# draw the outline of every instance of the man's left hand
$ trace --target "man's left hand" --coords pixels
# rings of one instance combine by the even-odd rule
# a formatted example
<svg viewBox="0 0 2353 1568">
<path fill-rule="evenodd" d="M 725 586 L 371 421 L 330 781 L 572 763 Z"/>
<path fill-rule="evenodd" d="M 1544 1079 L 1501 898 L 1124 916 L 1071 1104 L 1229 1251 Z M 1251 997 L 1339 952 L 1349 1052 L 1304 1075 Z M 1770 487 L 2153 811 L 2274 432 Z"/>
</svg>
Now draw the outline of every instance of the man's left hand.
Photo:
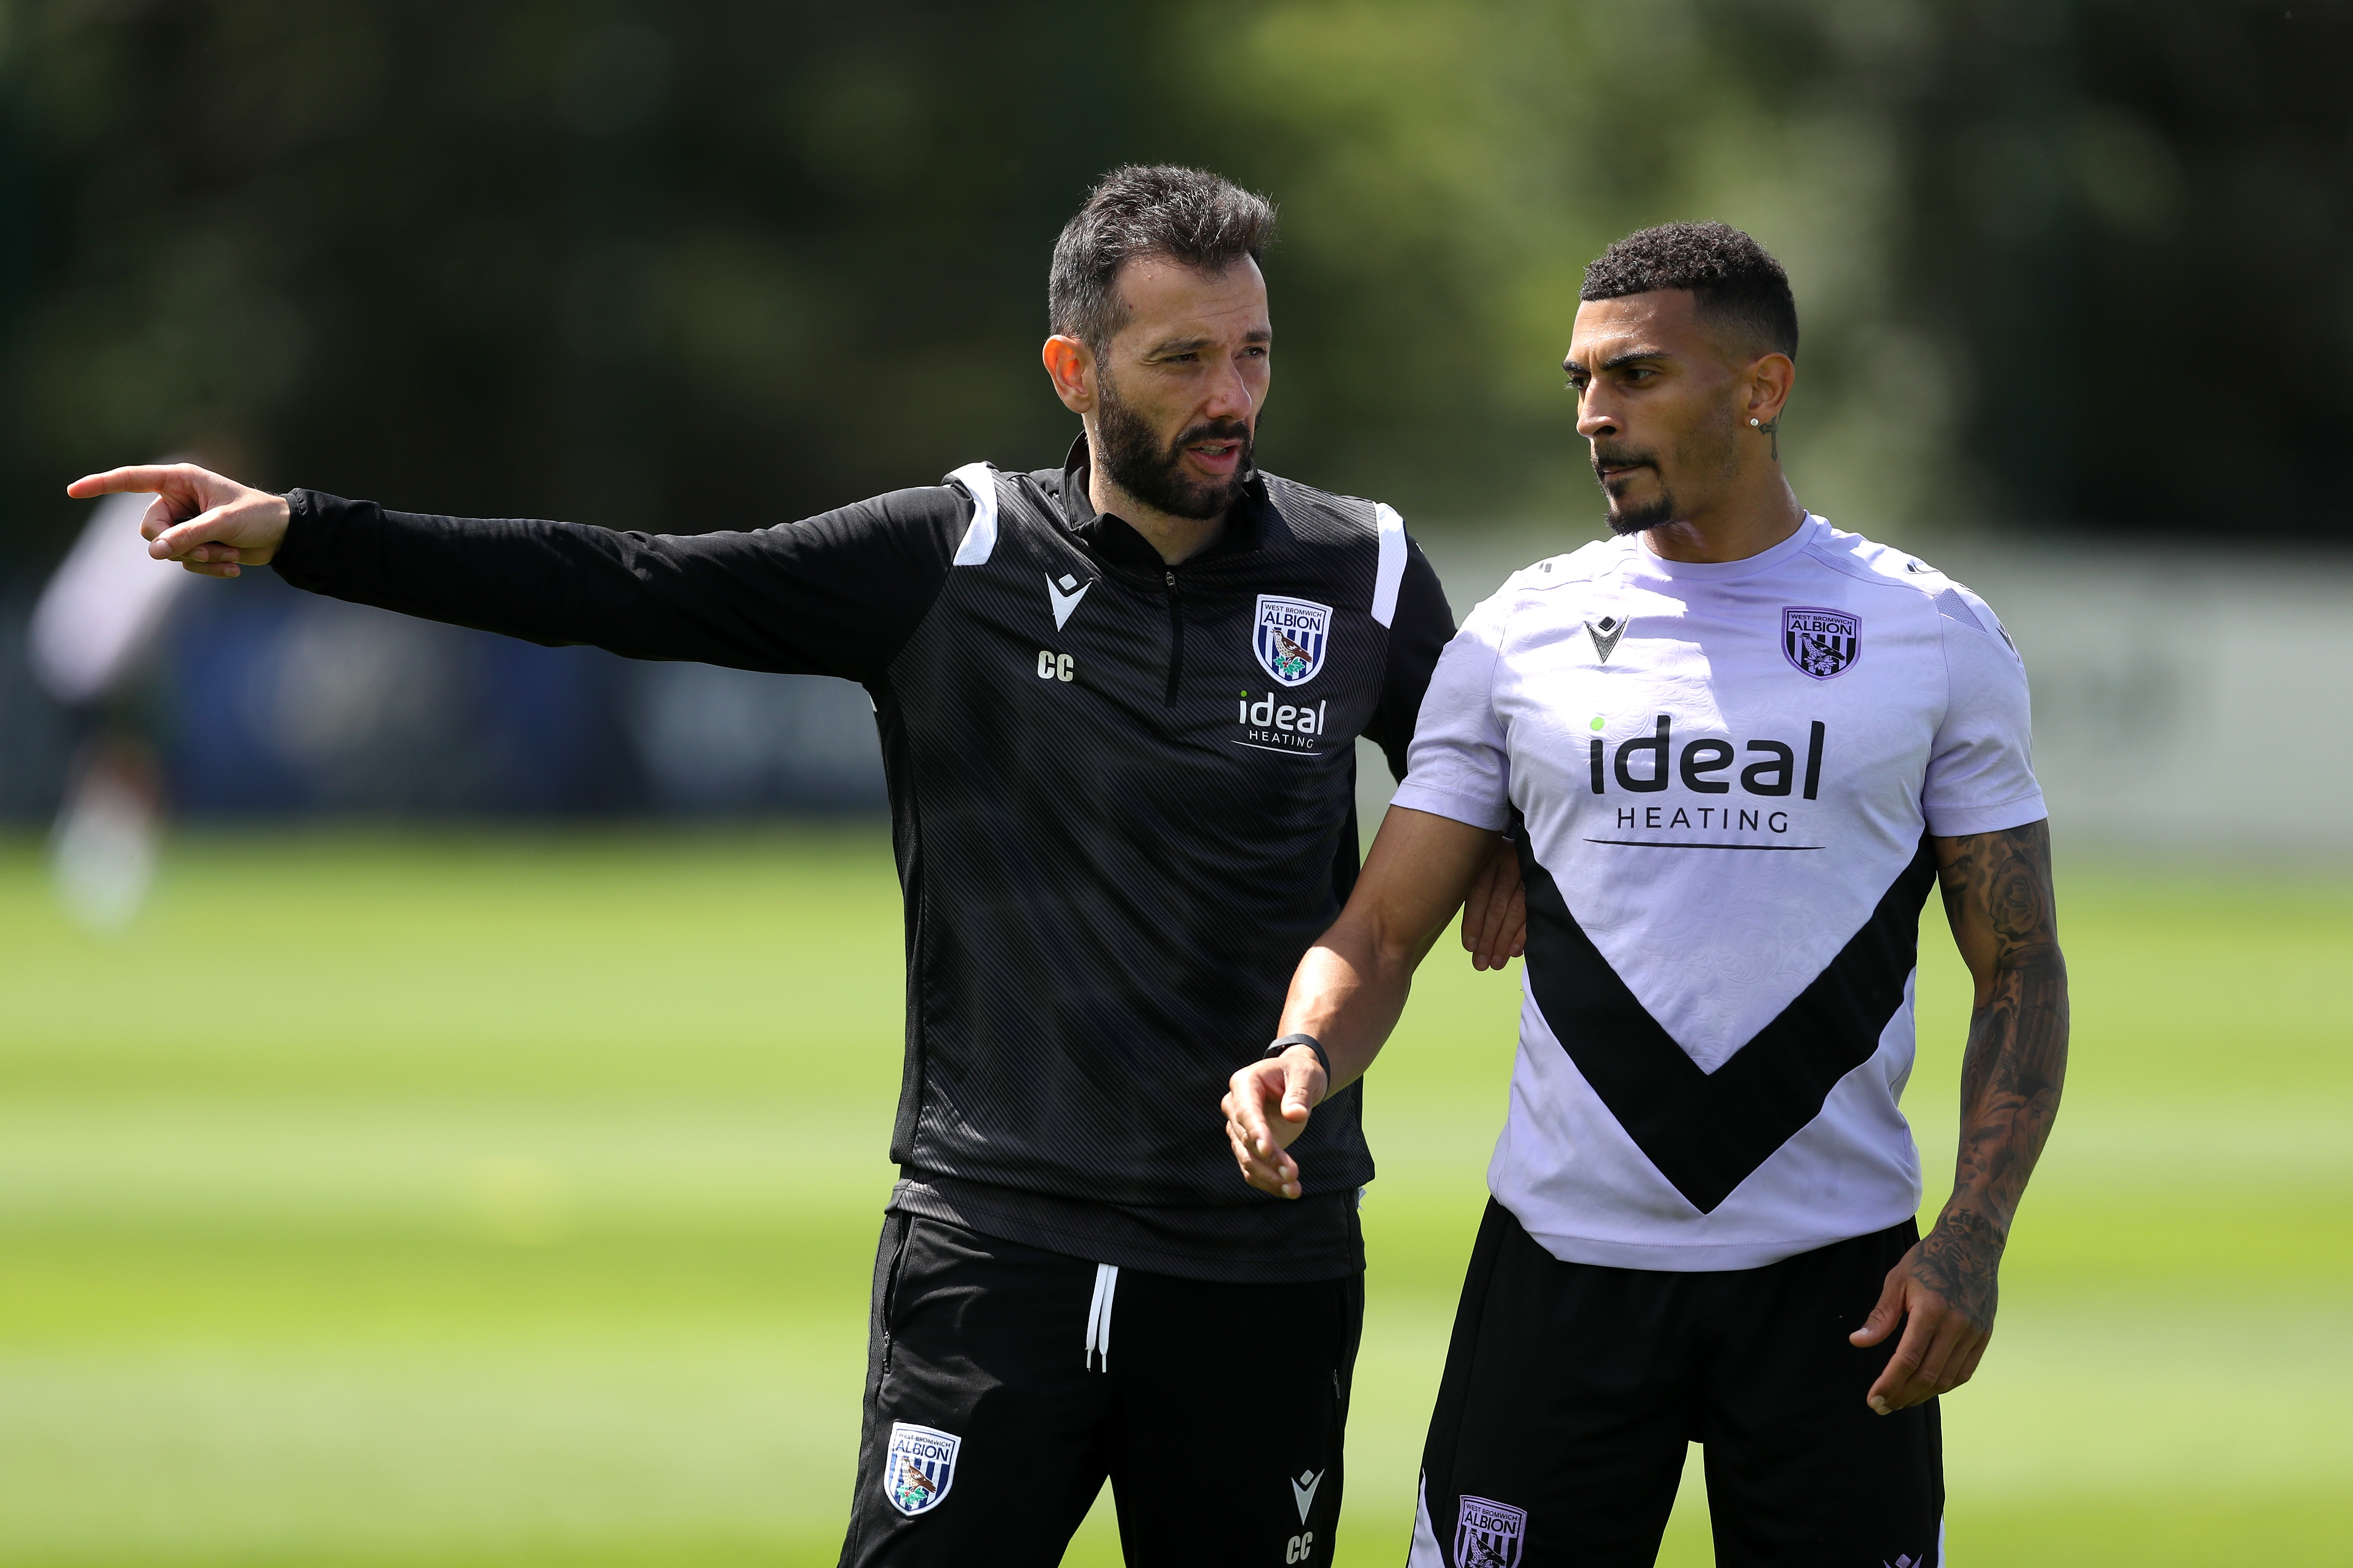
<svg viewBox="0 0 2353 1568">
<path fill-rule="evenodd" d="M 1525 954 L 1526 922 L 1525 893 L 1515 845 L 1508 840 L 1499 843 L 1480 872 L 1463 904 L 1461 940 L 1464 950 L 1472 955 L 1474 970 L 1502 970 L 1511 959 Z"/>
<path fill-rule="evenodd" d="M 1873 1412 L 1884 1415 L 1948 1392 L 1972 1377 L 1990 1338 L 1996 1303 L 2000 1243 L 1969 1233 L 1971 1215 L 1947 1215 L 1926 1238 L 1911 1247 L 1887 1276 L 1881 1297 L 1862 1326 L 1849 1337 L 1858 1348 L 1883 1342 L 1900 1322 L 1904 1328 L 1895 1350 L 1865 1396 Z"/>
</svg>

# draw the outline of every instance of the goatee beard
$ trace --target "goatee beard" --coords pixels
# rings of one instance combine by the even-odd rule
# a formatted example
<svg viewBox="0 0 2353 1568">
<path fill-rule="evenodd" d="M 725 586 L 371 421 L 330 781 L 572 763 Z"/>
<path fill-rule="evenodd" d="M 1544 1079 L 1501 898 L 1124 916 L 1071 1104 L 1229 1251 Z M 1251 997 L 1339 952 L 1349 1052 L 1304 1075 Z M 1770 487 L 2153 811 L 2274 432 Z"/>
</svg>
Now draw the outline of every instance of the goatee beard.
<svg viewBox="0 0 2353 1568">
<path fill-rule="evenodd" d="M 1223 515 L 1240 494 L 1253 470 L 1253 436 L 1248 427 L 1237 421 L 1208 421 L 1190 426 L 1163 447 L 1147 423 L 1120 399 L 1107 374 L 1100 379 L 1097 435 L 1102 449 L 1099 457 L 1107 477 L 1126 493 L 1150 508 L 1171 516 L 1204 521 Z M 1187 477 L 1181 467 L 1185 447 L 1208 440 L 1230 440 L 1240 445 L 1236 472 L 1223 479 L 1202 481 Z"/>
<path fill-rule="evenodd" d="M 1671 523 L 1678 519 L 1675 497 L 1662 485 L 1657 497 L 1651 502 L 1638 508 L 1621 508 L 1612 501 L 1605 515 L 1605 521 L 1614 535 L 1622 537 L 1642 532 Z"/>
<path fill-rule="evenodd" d="M 1610 507 L 1601 519 L 1620 539 L 1631 533 L 1646 533 L 1651 529 L 1662 529 L 1675 520 L 1675 492 L 1666 487 L 1666 479 L 1660 478 L 1657 463 L 1645 463 L 1654 479 L 1659 479 L 1659 495 L 1644 505 L 1619 505 L 1619 499 L 1602 483 L 1602 497 Z M 1602 455 L 1593 456 L 1593 478 L 1602 479 Z M 1620 460 L 1612 453 L 1612 461 Z"/>
<path fill-rule="evenodd" d="M 1677 504 L 1672 491 L 1667 488 L 1654 462 L 1637 458 L 1630 465 L 1633 453 L 1604 452 L 1597 449 L 1591 458 L 1598 482 L 1601 482 L 1608 508 L 1604 520 L 1613 534 L 1621 537 L 1645 531 L 1677 521 Z M 1648 467 L 1659 482 L 1658 494 L 1652 501 L 1639 507 L 1621 506 L 1609 489 L 1601 476 L 1605 466 L 1624 467 L 1630 466 Z"/>
</svg>

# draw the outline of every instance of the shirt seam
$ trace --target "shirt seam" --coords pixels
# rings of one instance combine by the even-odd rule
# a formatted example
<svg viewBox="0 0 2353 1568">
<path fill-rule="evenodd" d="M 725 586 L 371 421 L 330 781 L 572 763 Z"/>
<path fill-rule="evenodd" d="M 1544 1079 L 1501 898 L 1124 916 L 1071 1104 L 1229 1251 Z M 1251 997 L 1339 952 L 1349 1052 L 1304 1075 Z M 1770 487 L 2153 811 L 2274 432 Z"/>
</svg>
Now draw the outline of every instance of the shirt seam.
<svg viewBox="0 0 2353 1568">
<path fill-rule="evenodd" d="M 1934 605 L 1935 594 L 1927 585 L 1886 574 L 1847 557 L 1823 550 L 1818 541 L 1800 552 L 1822 567 L 1869 585 L 1909 593 Z"/>
<path fill-rule="evenodd" d="M 2047 815 L 2047 803 L 2039 787 L 2003 801 L 1979 805 L 1940 807 L 1930 810 L 1924 805 L 1923 816 L 1924 825 L 1929 816 L 1975 816 L 2005 812 L 2006 808 L 2022 806 L 2031 802 Z M 1959 834 L 1939 834 L 1929 828 L 1931 837 L 1968 837 L 1976 833 L 2006 831 L 2010 828 L 2025 826 L 2029 822 L 2043 818 L 2025 819 L 2002 826 L 1974 828 Z"/>
<path fill-rule="evenodd" d="M 1488 827 L 1485 816 L 1501 816 L 1508 822 L 1510 808 L 1508 795 L 1501 805 L 1492 805 L 1484 797 L 1459 790 L 1411 780 L 1399 782 L 1391 802 L 1410 810 L 1421 810 L 1484 829 Z M 1439 803 L 1458 806 L 1470 815 L 1458 815 L 1457 811 L 1431 809 Z M 1430 805 L 1417 805 L 1416 801 L 1430 802 Z M 1407 799 L 1409 792 L 1414 799 Z"/>
</svg>

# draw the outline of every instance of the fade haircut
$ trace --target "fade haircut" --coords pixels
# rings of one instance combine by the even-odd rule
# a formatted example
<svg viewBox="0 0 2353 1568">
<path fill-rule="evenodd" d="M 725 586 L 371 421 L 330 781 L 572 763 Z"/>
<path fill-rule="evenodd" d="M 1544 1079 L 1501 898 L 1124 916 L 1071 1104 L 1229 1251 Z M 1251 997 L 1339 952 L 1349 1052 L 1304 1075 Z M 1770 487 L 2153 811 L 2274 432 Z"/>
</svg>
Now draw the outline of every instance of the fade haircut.
<svg viewBox="0 0 2353 1568">
<path fill-rule="evenodd" d="M 1130 315 L 1115 282 L 1123 264 L 1140 258 L 1163 258 L 1208 276 L 1220 276 L 1245 258 L 1257 262 L 1273 238 L 1277 215 L 1271 202 L 1207 171 L 1175 165 L 1127 165 L 1113 170 L 1098 184 L 1056 240 L 1050 276 L 1050 331 L 1079 339 L 1099 356 Z"/>
<path fill-rule="evenodd" d="M 1765 350 L 1797 356 L 1799 322 L 1787 275 L 1781 265 L 1747 234 L 1718 222 L 1668 224 L 1638 231 L 1611 244 L 1586 270 L 1579 299 L 1593 301 L 1663 289 L 1684 289 L 1693 292 L 1699 313 L 1726 324 Z"/>
</svg>

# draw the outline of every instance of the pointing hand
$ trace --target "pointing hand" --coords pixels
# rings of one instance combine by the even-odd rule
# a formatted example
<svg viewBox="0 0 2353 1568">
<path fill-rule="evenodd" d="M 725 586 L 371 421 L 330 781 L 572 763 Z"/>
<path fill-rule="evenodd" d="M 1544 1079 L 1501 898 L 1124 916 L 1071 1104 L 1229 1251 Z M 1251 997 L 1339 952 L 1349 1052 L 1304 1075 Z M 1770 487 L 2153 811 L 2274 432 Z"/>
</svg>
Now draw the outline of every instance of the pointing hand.
<svg viewBox="0 0 2353 1568">
<path fill-rule="evenodd" d="M 121 468 L 80 479 L 68 488 L 69 495 L 81 500 L 121 492 L 150 493 L 156 497 L 141 523 L 152 557 L 177 562 L 192 572 L 220 577 L 238 576 L 241 564 L 266 564 L 282 544 L 290 515 L 284 497 L 249 488 L 189 463 Z"/>
</svg>

